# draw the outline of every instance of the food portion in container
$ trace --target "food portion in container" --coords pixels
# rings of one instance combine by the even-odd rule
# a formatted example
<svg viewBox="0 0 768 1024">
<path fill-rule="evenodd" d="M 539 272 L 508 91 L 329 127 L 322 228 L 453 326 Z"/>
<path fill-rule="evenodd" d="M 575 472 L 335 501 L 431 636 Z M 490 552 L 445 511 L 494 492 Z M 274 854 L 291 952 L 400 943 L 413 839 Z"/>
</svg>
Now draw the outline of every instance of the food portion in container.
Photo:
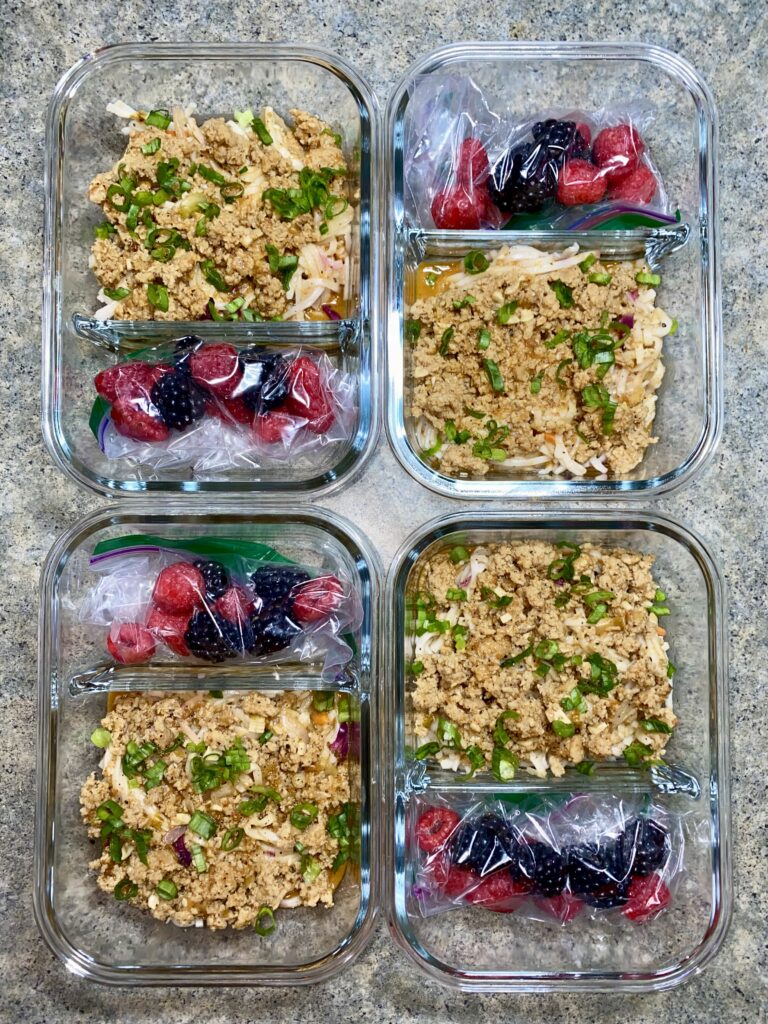
<svg viewBox="0 0 768 1024">
<path fill-rule="evenodd" d="M 328 672 L 350 661 L 354 635 L 362 620 L 361 601 L 351 581 L 340 571 L 336 573 L 299 565 L 268 545 L 223 537 L 192 537 L 180 540 L 138 534 L 98 543 L 90 560 L 95 579 L 80 605 L 79 620 L 102 629 L 107 652 L 118 664 L 139 665 L 154 659 L 164 661 L 180 659 L 217 664 L 233 659 L 323 661 Z"/>
<path fill-rule="evenodd" d="M 349 759 L 357 756 L 349 696 L 320 692 L 226 692 L 221 695 L 190 691 L 181 693 L 115 695 L 113 705 L 91 737 L 104 752 L 99 771 L 91 774 L 81 791 L 81 814 L 91 840 L 102 845 L 100 854 L 90 865 L 102 890 L 149 913 L 161 921 L 219 929 L 252 927 L 263 936 L 275 931 L 280 908 L 332 906 L 336 889 L 349 863 L 359 856 L 359 820 L 357 806 L 351 799 Z"/>
<path fill-rule="evenodd" d="M 653 110 L 640 104 L 594 110 L 561 110 L 518 113 L 503 109 L 504 104 L 490 97 L 472 78 L 453 76 L 428 76 L 415 83 L 405 114 L 405 186 L 411 218 L 421 226 L 449 230 L 549 228 L 568 229 L 603 226 L 619 229 L 675 223 L 663 184 L 645 137 L 654 124 Z"/>
<path fill-rule="evenodd" d="M 423 459 L 452 477 L 479 478 L 493 472 L 525 471 L 543 476 L 621 478 L 640 463 L 648 446 L 656 441 L 652 434 L 657 392 L 665 370 L 661 359 L 663 338 L 676 330 L 676 322 L 656 305 L 656 291 L 662 279 L 641 261 L 608 262 L 596 252 L 578 252 L 576 245 L 556 254 L 527 246 L 505 246 L 487 255 L 472 249 L 459 261 L 423 265 L 417 274 L 416 297 L 408 311 L 405 326 L 406 344 L 412 344 L 412 408 L 416 441 Z"/>
<path fill-rule="evenodd" d="M 357 398 L 355 379 L 333 364 L 327 356 L 297 347 L 237 346 L 219 342 L 206 343 L 194 335 L 148 349 L 101 372 L 93 380 L 98 397 L 91 412 L 91 429 L 106 457 L 127 459 L 137 465 L 163 468 L 191 466 L 195 473 L 202 474 L 229 469 L 255 469 L 319 451 L 332 444 L 350 440 L 355 430 Z"/>
<path fill-rule="evenodd" d="M 643 798 L 590 794 L 503 796 L 467 804 L 452 798 L 422 797 L 414 808 L 411 855 L 414 873 L 411 895 L 420 913 L 426 916 L 469 905 L 498 913 L 517 913 L 518 917 L 568 924 L 577 929 L 590 919 L 599 919 L 603 926 L 626 927 L 627 920 L 641 925 L 658 917 L 674 902 L 674 891 L 684 870 L 685 817 Z"/>
<path fill-rule="evenodd" d="M 252 111 L 236 112 L 232 119 L 211 118 L 198 125 L 189 108 L 144 112 L 116 102 L 107 109 L 128 120 L 127 149 L 115 166 L 92 179 L 88 197 L 104 211 L 91 252 L 91 267 L 100 284 L 98 318 L 124 320 L 276 320 L 339 319 L 349 292 L 348 271 L 354 209 L 348 168 L 341 147 L 341 137 L 326 124 L 306 111 L 292 109 L 290 126 L 268 105 L 255 117 Z"/>
<path fill-rule="evenodd" d="M 468 547 L 462 544 L 433 553 L 419 570 L 418 589 L 410 599 L 406 634 L 414 637 L 409 691 L 416 759 L 435 759 L 443 768 L 470 773 L 488 769 L 500 781 L 510 781 L 520 767 L 539 776 L 562 776 L 569 765 L 589 774 L 597 762 L 622 759 L 631 765 L 649 765 L 660 760 L 678 719 L 672 709 L 672 666 L 662 619 L 670 613 L 666 595 L 652 576 L 653 557 L 623 547 L 528 540 Z"/>
</svg>

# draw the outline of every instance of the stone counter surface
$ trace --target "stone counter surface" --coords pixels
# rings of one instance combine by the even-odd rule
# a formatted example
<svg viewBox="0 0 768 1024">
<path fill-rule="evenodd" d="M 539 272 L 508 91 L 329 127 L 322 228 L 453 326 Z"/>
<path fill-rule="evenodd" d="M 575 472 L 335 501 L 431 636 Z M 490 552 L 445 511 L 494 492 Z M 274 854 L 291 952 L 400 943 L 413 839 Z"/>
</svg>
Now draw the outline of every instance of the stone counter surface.
<svg viewBox="0 0 768 1024">
<path fill-rule="evenodd" d="M 762 2 L 662 0 L 653 4 L 585 0 L 581 3 L 432 0 L 343 0 L 240 4 L 171 0 L 104 2 L 8 0 L 0 7 L 3 63 L 1 88 L 0 201 L 0 497 L 5 551 L 0 562 L 0 660 L 4 676 L 0 693 L 0 1022 L 63 1024 L 74 1021 L 159 1022 L 271 1020 L 277 1022 L 443 1022 L 621 1022 L 750 1024 L 768 1018 L 768 819 L 765 801 L 768 729 L 767 556 L 766 399 L 768 395 L 768 278 L 766 236 L 768 184 L 768 22 Z M 380 925 L 368 950 L 343 977 L 317 988 L 273 990 L 106 990 L 69 976 L 42 943 L 31 915 L 31 883 L 36 735 L 36 623 L 38 573 L 53 539 L 100 500 L 79 490 L 54 467 L 44 448 L 38 428 L 44 124 L 46 104 L 58 77 L 82 55 L 105 44 L 130 40 L 297 40 L 336 50 L 362 70 L 381 98 L 415 58 L 451 40 L 496 39 L 636 39 L 677 50 L 697 67 L 715 92 L 721 120 L 721 200 L 727 423 L 719 453 L 697 484 L 657 504 L 701 532 L 721 561 L 730 594 L 732 773 L 736 896 L 732 927 L 721 953 L 703 974 L 673 992 L 643 996 L 479 996 L 458 994 L 424 981 Z M 410 530 L 429 518 L 460 507 L 421 488 L 406 477 L 383 442 L 357 484 L 326 503 L 364 525 L 386 564 Z"/>
</svg>

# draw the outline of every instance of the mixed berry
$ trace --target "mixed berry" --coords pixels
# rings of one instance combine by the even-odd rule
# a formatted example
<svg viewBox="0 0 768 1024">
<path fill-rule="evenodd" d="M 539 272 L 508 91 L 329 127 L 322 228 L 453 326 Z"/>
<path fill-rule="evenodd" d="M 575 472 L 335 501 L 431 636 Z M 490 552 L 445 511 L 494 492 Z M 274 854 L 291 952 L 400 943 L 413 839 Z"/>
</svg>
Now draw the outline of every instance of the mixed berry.
<svg viewBox="0 0 768 1024">
<path fill-rule="evenodd" d="M 453 903 L 466 902 L 499 912 L 513 912 L 529 898 L 541 909 L 564 923 L 571 920 L 588 907 L 603 911 L 619 907 L 627 918 L 638 921 L 654 918 L 672 899 L 662 875 L 671 855 L 670 831 L 654 818 L 637 816 L 626 822 L 620 834 L 607 834 L 589 842 L 558 845 L 542 834 L 535 837 L 497 813 L 485 812 L 462 820 L 457 812 L 445 807 L 430 807 L 421 814 L 415 826 L 415 843 L 426 858 L 424 873 L 435 896 Z"/>
<path fill-rule="evenodd" d="M 146 622 L 113 623 L 107 639 L 107 649 L 114 659 L 123 664 L 138 664 L 150 660 L 160 643 L 180 657 L 193 657 L 217 664 L 234 657 L 271 655 L 287 649 L 302 632 L 328 619 L 341 606 L 345 588 L 335 576 L 329 575 L 312 578 L 303 569 L 290 565 L 267 565 L 256 570 L 247 582 L 235 580 L 222 562 L 198 559 L 193 562 L 179 561 L 163 568 L 155 580 Z"/>
<path fill-rule="evenodd" d="M 513 214 L 535 214 L 554 204 L 566 207 L 597 203 L 604 199 L 646 205 L 654 198 L 658 182 L 652 170 L 642 159 L 646 146 L 635 126 L 622 124 L 604 128 L 593 139 L 591 127 L 583 122 L 550 119 L 533 123 L 527 139 L 502 152 L 492 165 L 482 141 L 472 137 L 464 139 L 453 158 L 451 184 L 433 197 L 430 213 L 437 228 L 471 230 L 502 222 Z"/>
<path fill-rule="evenodd" d="M 288 444 L 303 428 L 315 435 L 327 434 L 336 421 L 334 401 L 320 368 L 314 359 L 305 355 L 281 355 L 256 344 L 240 350 L 230 344 L 206 343 L 193 335 L 178 340 L 169 362 L 153 365 L 138 360 L 119 364 L 101 372 L 93 380 L 98 395 L 111 405 L 111 420 L 117 433 L 138 441 L 155 442 L 169 440 L 172 431 L 182 433 L 206 417 L 215 417 L 230 424 L 248 426 L 255 441 L 265 444 Z"/>
</svg>

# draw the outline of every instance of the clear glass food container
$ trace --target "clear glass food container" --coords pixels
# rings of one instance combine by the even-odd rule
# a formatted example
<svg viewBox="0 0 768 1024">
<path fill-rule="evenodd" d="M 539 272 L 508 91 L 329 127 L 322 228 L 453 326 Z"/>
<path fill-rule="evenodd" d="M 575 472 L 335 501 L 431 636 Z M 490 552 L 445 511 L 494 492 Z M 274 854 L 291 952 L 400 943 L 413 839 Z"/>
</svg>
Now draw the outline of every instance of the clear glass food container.
<svg viewBox="0 0 768 1024">
<path fill-rule="evenodd" d="M 148 511 L 101 510 L 80 521 L 54 544 L 43 571 L 41 591 L 39 676 L 39 749 L 34 906 L 36 919 L 46 943 L 74 974 L 99 982 L 127 985 L 301 984 L 326 979 L 353 961 L 371 935 L 378 901 L 379 814 L 376 680 L 378 659 L 378 563 L 365 537 L 343 518 L 325 510 L 314 512 L 279 507 L 267 512 L 223 512 L 164 514 Z M 323 690 L 346 693 L 360 714 L 360 756 L 350 762 L 352 799 L 360 804 L 360 864 L 350 864 L 335 894 L 335 906 L 278 911 L 278 931 L 263 939 L 252 928 L 219 930 L 169 925 L 100 891 L 88 864 L 95 854 L 79 812 L 79 791 L 102 754 L 88 739 L 107 709 L 110 693 L 154 690 L 188 691 L 210 689 Z M 103 635 L 79 622 L 79 606 L 93 579 L 88 560 L 97 542 L 132 533 L 152 533 L 179 540 L 203 533 L 266 543 L 300 563 L 351 579 L 362 603 L 362 624 L 354 636 L 353 659 L 330 681 L 319 663 L 197 665 L 190 668 L 182 664 L 110 665 L 103 655 Z"/>
<path fill-rule="evenodd" d="M 452 987 L 480 991 L 550 991 L 561 990 L 642 991 L 671 988 L 698 973 L 717 952 L 728 928 L 732 902 L 727 733 L 727 660 L 724 588 L 715 562 L 702 541 L 668 516 L 632 511 L 618 519 L 603 511 L 557 512 L 460 514 L 441 517 L 421 528 L 407 540 L 394 561 L 388 580 L 388 629 L 392 639 L 386 715 L 392 726 L 383 760 L 389 769 L 387 787 L 389 915 L 391 933 L 423 973 Z M 647 769 L 630 767 L 623 762 L 600 763 L 590 777 L 568 768 L 562 778 L 538 778 L 520 771 L 512 782 L 501 783 L 485 770 L 470 780 L 412 756 L 416 747 L 407 666 L 414 657 L 414 637 L 408 624 L 407 603 L 420 590 L 424 563 L 436 552 L 447 548 L 533 539 L 619 545 L 655 556 L 654 578 L 668 590 L 672 615 L 666 620 L 671 659 L 677 667 L 672 690 L 678 725 L 668 746 L 664 764 Z M 419 809 L 435 797 L 459 808 L 483 798 L 513 799 L 524 794 L 585 794 L 609 799 L 650 796 L 668 812 L 685 814 L 693 838 L 685 844 L 684 879 L 665 915 L 640 925 L 619 918 L 622 927 L 603 928 L 600 919 L 561 925 L 467 907 L 431 916 L 420 915 L 414 885 L 418 853 L 411 839 Z"/>
<path fill-rule="evenodd" d="M 371 226 L 377 223 L 378 190 L 375 175 L 377 140 L 377 103 L 366 83 L 346 61 L 317 49 L 283 44 L 188 44 L 142 43 L 109 46 L 77 63 L 59 82 L 49 106 L 47 127 L 45 253 L 43 308 L 43 434 L 56 464 L 79 483 L 103 494 L 161 492 L 304 495 L 326 492 L 352 476 L 370 454 L 377 440 L 378 418 L 375 285 L 378 254 L 371 242 Z M 269 104 L 281 115 L 298 106 L 326 120 L 341 134 L 357 211 L 352 230 L 349 287 L 343 319 L 304 323 L 190 322 L 97 320 L 99 282 L 89 268 L 89 253 L 102 211 L 86 197 L 90 179 L 115 164 L 126 144 L 117 118 L 106 111 L 107 104 L 119 100 L 146 110 L 195 104 L 199 120 Z M 258 342 L 279 348 L 303 347 L 307 352 L 327 355 L 333 365 L 352 376 L 357 386 L 357 412 L 346 439 L 293 459 L 256 468 L 212 470 L 193 480 L 190 467 L 157 470 L 104 456 L 88 425 L 94 399 L 93 376 L 139 349 L 193 333 L 203 338 L 242 346 Z"/>
<path fill-rule="evenodd" d="M 711 93 L 696 71 L 679 56 L 657 47 L 634 43 L 522 42 L 464 43 L 443 47 L 414 64 L 389 97 L 386 130 L 386 270 L 387 308 L 385 316 L 388 386 L 387 431 L 396 456 L 414 478 L 439 493 L 460 499 L 585 498 L 606 500 L 651 495 L 675 488 L 698 474 L 718 445 L 722 421 L 722 332 L 719 288 L 716 154 L 717 120 Z M 658 437 L 637 468 L 621 479 L 542 477 L 533 469 L 492 467 L 487 477 L 451 474 L 424 455 L 412 413 L 412 346 L 403 338 L 408 309 L 414 298 L 416 269 L 424 259 L 439 263 L 477 249 L 488 252 L 504 244 L 528 244 L 555 251 L 574 243 L 583 249 L 598 248 L 605 259 L 644 259 L 664 277 L 658 292 L 658 304 L 680 323 L 677 334 L 664 340 L 663 361 L 667 369 L 658 396 L 653 434 Z M 593 111 L 613 105 L 619 110 L 635 103 L 651 104 L 656 116 L 645 134 L 673 205 L 681 211 L 681 222 L 665 227 L 638 227 L 627 230 L 491 230 L 463 231 L 434 229 L 427 211 L 413 210 L 406 187 L 404 168 L 407 156 L 409 105 L 416 87 L 434 96 L 445 82 L 471 79 L 484 91 L 499 114 L 512 113 L 523 119 L 554 108 Z"/>
</svg>

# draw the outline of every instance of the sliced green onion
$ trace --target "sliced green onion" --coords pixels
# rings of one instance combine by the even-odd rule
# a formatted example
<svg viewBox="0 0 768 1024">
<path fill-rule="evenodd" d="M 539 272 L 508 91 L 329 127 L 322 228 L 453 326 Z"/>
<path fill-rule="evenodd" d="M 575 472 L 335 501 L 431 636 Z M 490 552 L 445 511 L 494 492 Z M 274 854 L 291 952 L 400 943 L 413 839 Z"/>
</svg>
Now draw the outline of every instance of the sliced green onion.
<svg viewBox="0 0 768 1024">
<path fill-rule="evenodd" d="M 533 652 L 536 658 L 548 661 L 552 659 L 555 655 L 559 653 L 559 646 L 555 640 L 546 639 L 539 642 L 534 648 Z"/>
<path fill-rule="evenodd" d="M 462 748 L 461 737 L 457 726 L 445 718 L 439 716 L 437 721 L 436 732 L 437 740 L 442 746 L 451 749 Z"/>
<path fill-rule="evenodd" d="M 571 332 L 566 329 L 561 329 L 550 339 L 544 342 L 544 346 L 548 349 L 552 349 L 571 338 Z"/>
<path fill-rule="evenodd" d="M 458 545 L 451 549 L 449 557 L 454 564 L 460 564 L 460 563 L 468 560 L 470 556 L 468 549 L 464 546 Z"/>
<path fill-rule="evenodd" d="M 220 272 L 216 269 L 211 259 L 206 259 L 200 263 L 200 269 L 206 281 L 219 291 L 225 292 L 230 290 L 223 277 Z"/>
<path fill-rule="evenodd" d="M 585 259 L 578 264 L 580 271 L 584 274 L 588 273 L 593 264 L 597 262 L 598 256 L 594 253 L 590 253 Z"/>
<path fill-rule="evenodd" d="M 199 835 L 205 839 L 209 839 L 214 836 L 218 828 L 217 822 L 211 817 L 198 809 L 193 814 L 188 824 L 189 830 Z"/>
<path fill-rule="evenodd" d="M 519 758 L 511 752 L 501 747 L 495 747 L 492 753 L 491 771 L 495 778 L 501 782 L 506 782 L 514 779 L 516 771 L 519 766 Z"/>
<path fill-rule="evenodd" d="M 199 743 L 187 743 L 184 750 L 191 753 L 204 754 L 207 748 L 207 744 L 203 741 Z"/>
<path fill-rule="evenodd" d="M 126 228 L 130 231 L 135 231 L 138 225 L 138 220 L 140 208 L 137 204 L 131 202 L 126 218 Z"/>
<path fill-rule="evenodd" d="M 557 280 L 548 282 L 549 286 L 554 292 L 561 308 L 572 308 L 574 305 L 573 293 L 572 289 L 561 280 Z"/>
<path fill-rule="evenodd" d="M 542 374 L 538 374 L 538 375 L 532 378 L 530 382 L 530 388 L 531 394 L 535 395 L 540 393 L 542 384 Z"/>
<path fill-rule="evenodd" d="M 607 604 L 602 603 L 595 606 L 587 617 L 586 621 L 590 624 L 596 624 L 607 615 Z"/>
<path fill-rule="evenodd" d="M 273 143 L 273 139 L 261 118 L 254 117 L 251 123 L 252 129 L 264 146 L 268 146 Z"/>
<path fill-rule="evenodd" d="M 93 731 L 90 737 L 90 741 L 97 747 L 104 750 L 110 743 L 112 738 L 111 732 L 105 728 L 99 727 Z"/>
<path fill-rule="evenodd" d="M 134 898 L 138 893 L 139 889 L 137 884 L 131 881 L 128 877 L 125 877 L 115 885 L 113 892 L 115 899 L 119 901 L 125 901 Z"/>
<path fill-rule="evenodd" d="M 490 264 L 485 255 L 479 250 L 471 250 L 464 256 L 463 264 L 466 271 L 471 274 L 476 274 L 487 270 Z"/>
<path fill-rule="evenodd" d="M 254 930 L 261 936 L 265 937 L 270 935 L 275 932 L 277 925 L 275 914 L 271 907 L 264 905 L 259 908 L 254 921 Z"/>
<path fill-rule="evenodd" d="M 677 667 L 673 663 L 669 662 L 667 668 L 667 678 L 671 680 L 677 671 Z"/>
<path fill-rule="evenodd" d="M 595 763 L 590 761 L 583 761 L 576 765 L 576 771 L 583 775 L 590 776 L 594 774 L 595 768 Z"/>
<path fill-rule="evenodd" d="M 485 756 L 481 748 L 476 745 L 471 745 L 463 751 L 463 755 L 466 757 L 470 764 L 470 771 L 457 777 L 458 779 L 467 781 L 472 778 L 477 770 L 485 765 Z"/>
<path fill-rule="evenodd" d="M 244 194 L 244 185 L 240 182 L 228 182 L 221 186 L 220 190 L 223 201 L 228 204 L 233 202 Z"/>
<path fill-rule="evenodd" d="M 655 287 L 661 284 L 661 275 L 645 271 L 640 271 L 635 276 L 636 283 Z"/>
<path fill-rule="evenodd" d="M 333 709 L 335 700 L 335 695 L 333 692 L 317 691 L 313 693 L 312 707 L 317 712 L 326 712 Z"/>
<path fill-rule="evenodd" d="M 491 341 L 491 334 L 489 330 L 485 329 L 480 329 L 478 336 L 478 342 L 477 346 L 478 350 L 483 351 L 487 350 L 489 348 Z"/>
<path fill-rule="evenodd" d="M 564 369 L 574 361 L 571 357 L 567 359 L 561 360 L 557 367 L 555 374 L 555 379 L 561 387 L 568 387 L 562 376 Z"/>
<path fill-rule="evenodd" d="M 229 852 L 237 848 L 243 840 L 245 833 L 243 829 L 239 827 L 235 827 L 226 830 L 221 839 L 221 849 L 225 852 Z"/>
<path fill-rule="evenodd" d="M 207 863 L 202 848 L 198 845 L 193 845 L 191 851 L 192 861 L 194 866 L 198 873 L 203 873 L 207 871 Z"/>
<path fill-rule="evenodd" d="M 310 802 L 303 802 L 296 805 L 290 813 L 290 822 L 296 828 L 303 831 L 313 823 L 317 819 L 318 809 L 316 805 Z"/>
<path fill-rule="evenodd" d="M 447 355 L 449 346 L 454 336 L 455 331 L 453 327 L 449 327 L 442 333 L 438 354 L 444 357 Z"/>
<path fill-rule="evenodd" d="M 623 754 L 627 764 L 634 767 L 642 764 L 645 760 L 653 755 L 653 750 L 646 745 L 638 741 L 634 741 L 624 749 Z"/>
<path fill-rule="evenodd" d="M 111 818 L 121 818 L 124 812 L 122 807 L 116 801 L 109 799 L 100 804 L 96 811 L 97 816 L 105 822 Z"/>
<path fill-rule="evenodd" d="M 660 618 L 671 614 L 669 607 L 663 604 L 654 603 L 647 609 L 649 613 L 655 614 L 657 618 Z"/>
<path fill-rule="evenodd" d="M 163 879 L 156 885 L 156 894 L 165 900 L 172 900 L 176 898 L 178 894 L 178 889 L 175 883 L 167 879 Z"/>
<path fill-rule="evenodd" d="M 153 155 L 161 148 L 161 139 L 157 137 L 149 142 L 141 146 L 141 152 L 145 155 Z"/>
<path fill-rule="evenodd" d="M 533 645 L 530 645 L 521 651 L 516 655 L 503 659 L 500 663 L 500 667 L 504 668 L 513 666 L 520 663 L 533 653 Z"/>
<path fill-rule="evenodd" d="M 517 711 L 511 710 L 507 710 L 497 717 L 492 736 L 495 745 L 501 747 L 506 746 L 510 741 L 511 737 L 504 727 L 504 723 L 507 719 L 517 721 L 520 719 L 520 715 Z"/>
<path fill-rule="evenodd" d="M 585 595 L 583 598 L 584 603 L 591 607 L 597 604 L 607 602 L 612 600 L 616 597 L 613 592 L 606 590 L 597 590 Z"/>
<path fill-rule="evenodd" d="M 405 325 L 405 335 L 406 339 L 413 344 L 417 342 L 421 334 L 422 324 L 420 320 L 406 320 Z"/>
<path fill-rule="evenodd" d="M 169 307 L 169 301 L 168 292 L 165 286 L 155 283 L 148 284 L 146 293 L 149 304 L 153 307 L 163 312 L 167 312 Z"/>
<path fill-rule="evenodd" d="M 446 590 L 446 600 L 451 601 L 466 601 L 468 596 L 467 591 L 462 588 L 451 587 Z"/>
<path fill-rule="evenodd" d="M 486 414 L 481 411 L 470 408 L 471 407 L 464 406 L 464 413 L 475 419 L 480 420 L 484 418 Z"/>
<path fill-rule="evenodd" d="M 512 301 L 503 305 L 497 310 L 496 317 L 497 323 L 504 325 L 508 324 L 512 316 L 518 308 L 518 301 Z"/>
<path fill-rule="evenodd" d="M 603 286 L 607 286 L 612 281 L 612 274 L 605 272 L 596 272 L 588 274 L 587 279 L 589 283 L 591 283 Z"/>
<path fill-rule="evenodd" d="M 669 724 L 656 717 L 646 719 L 638 721 L 640 726 L 644 731 L 651 733 L 671 734 L 673 730 Z"/>
<path fill-rule="evenodd" d="M 424 671 L 424 664 L 420 660 L 416 660 L 411 663 L 408 670 L 410 675 L 417 676 Z"/>
<path fill-rule="evenodd" d="M 300 872 L 305 883 L 309 885 L 316 881 L 322 871 L 322 865 L 318 859 L 305 853 L 302 853 L 300 868 Z"/>
<path fill-rule="evenodd" d="M 162 130 L 166 130 L 170 124 L 172 119 L 170 112 L 164 108 L 159 108 L 149 112 L 145 118 L 145 125 L 159 128 Z"/>
<path fill-rule="evenodd" d="M 224 185 L 227 183 L 227 179 L 221 173 L 206 165 L 202 164 L 197 164 L 196 173 L 211 183 L 219 185 Z"/>
<path fill-rule="evenodd" d="M 487 377 L 492 388 L 495 392 L 500 393 L 504 391 L 504 381 L 498 366 L 493 360 L 488 359 L 484 359 L 483 364 Z"/>
<path fill-rule="evenodd" d="M 438 753 L 442 749 L 439 743 L 433 741 L 421 745 L 414 753 L 414 758 L 417 760 L 423 760 Z"/>
<path fill-rule="evenodd" d="M 96 239 L 105 239 L 110 237 L 116 233 L 116 229 L 109 221 L 105 221 L 96 226 L 94 230 Z"/>
<path fill-rule="evenodd" d="M 568 738 L 574 735 L 576 731 L 576 727 L 574 723 L 558 719 L 555 719 L 551 724 L 552 729 L 559 738 Z"/>
<path fill-rule="evenodd" d="M 670 327 L 668 334 L 671 336 L 677 332 L 679 325 L 677 318 L 673 318 Z"/>
<path fill-rule="evenodd" d="M 455 300 L 451 303 L 454 310 L 459 311 L 473 304 L 477 301 L 471 294 L 467 294 L 462 300 Z"/>
</svg>

